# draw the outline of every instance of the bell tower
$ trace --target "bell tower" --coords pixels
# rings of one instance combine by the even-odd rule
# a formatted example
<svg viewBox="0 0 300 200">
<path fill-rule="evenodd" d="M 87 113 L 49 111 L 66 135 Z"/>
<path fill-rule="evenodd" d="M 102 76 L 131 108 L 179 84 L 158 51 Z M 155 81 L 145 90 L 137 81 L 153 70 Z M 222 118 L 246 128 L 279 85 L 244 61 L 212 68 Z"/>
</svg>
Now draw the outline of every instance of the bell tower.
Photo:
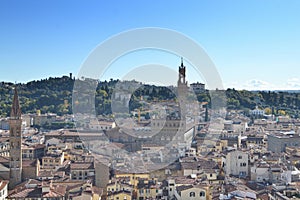
<svg viewBox="0 0 300 200">
<path fill-rule="evenodd" d="M 183 63 L 183 58 L 181 58 L 181 64 L 179 67 L 178 79 L 177 86 L 178 98 L 180 106 L 180 114 L 182 119 L 184 119 L 186 114 L 186 97 L 188 93 L 188 84 L 185 78 L 186 78 L 186 68 Z"/>
<path fill-rule="evenodd" d="M 181 58 L 181 65 L 179 67 L 178 80 L 177 84 L 178 90 L 178 96 L 181 97 L 185 97 L 186 92 L 187 94 L 188 88 L 188 84 L 186 80 L 185 81 L 186 75 L 186 68 L 183 63 L 183 58 Z"/>
<path fill-rule="evenodd" d="M 186 76 L 186 68 L 183 64 L 183 59 L 181 56 L 181 65 L 179 67 L 179 73 L 178 84 L 182 83 L 180 84 L 186 84 L 185 78 Z"/>
<path fill-rule="evenodd" d="M 21 112 L 18 95 L 17 90 L 15 86 L 14 93 L 13 102 L 11 110 L 9 123 L 10 125 L 10 174 L 9 187 L 10 189 L 14 188 L 17 184 L 21 183 L 22 179 L 22 154 L 21 143 L 22 145 L 21 127 L 22 121 L 21 116 Z"/>
</svg>

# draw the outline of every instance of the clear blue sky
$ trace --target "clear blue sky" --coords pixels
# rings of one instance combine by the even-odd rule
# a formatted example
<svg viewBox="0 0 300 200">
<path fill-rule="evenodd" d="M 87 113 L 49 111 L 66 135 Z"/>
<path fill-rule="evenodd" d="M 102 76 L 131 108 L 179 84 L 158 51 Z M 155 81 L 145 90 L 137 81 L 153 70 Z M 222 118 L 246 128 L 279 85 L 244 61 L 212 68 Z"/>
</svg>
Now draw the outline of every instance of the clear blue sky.
<svg viewBox="0 0 300 200">
<path fill-rule="evenodd" d="M 215 64 L 226 87 L 253 89 L 300 89 L 300 4 L 299 0 L 252 0 L 180 1 L 173 0 L 167 1 L 143 1 L 139 0 L 127 1 L 61 1 L 57 0 L 49 1 L 25 1 L 3 0 L 0 3 L 0 81 L 23 82 L 55 76 L 67 75 L 71 72 L 76 76 L 82 64 L 92 50 L 100 43 L 111 36 L 130 29 L 145 27 L 160 27 L 176 30 L 190 37 L 196 41 L 204 48 Z M 117 70 L 112 70 L 107 77 L 120 78 Z M 179 65 L 179 60 L 166 60 L 171 65 Z"/>
</svg>

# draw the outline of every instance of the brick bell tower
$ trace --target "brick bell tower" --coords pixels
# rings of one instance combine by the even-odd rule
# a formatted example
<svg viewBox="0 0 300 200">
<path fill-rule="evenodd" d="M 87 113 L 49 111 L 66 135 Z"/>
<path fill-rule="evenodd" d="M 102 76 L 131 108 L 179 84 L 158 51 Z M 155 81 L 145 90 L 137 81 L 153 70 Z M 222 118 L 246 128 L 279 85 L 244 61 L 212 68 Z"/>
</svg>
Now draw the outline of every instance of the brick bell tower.
<svg viewBox="0 0 300 200">
<path fill-rule="evenodd" d="M 22 154 L 21 143 L 22 145 L 21 126 L 22 122 L 21 115 L 21 110 L 18 97 L 17 88 L 15 87 L 14 93 L 13 102 L 11 110 L 9 123 L 10 125 L 10 172 L 9 187 L 10 189 L 14 188 L 17 184 L 21 183 L 22 179 Z"/>
</svg>

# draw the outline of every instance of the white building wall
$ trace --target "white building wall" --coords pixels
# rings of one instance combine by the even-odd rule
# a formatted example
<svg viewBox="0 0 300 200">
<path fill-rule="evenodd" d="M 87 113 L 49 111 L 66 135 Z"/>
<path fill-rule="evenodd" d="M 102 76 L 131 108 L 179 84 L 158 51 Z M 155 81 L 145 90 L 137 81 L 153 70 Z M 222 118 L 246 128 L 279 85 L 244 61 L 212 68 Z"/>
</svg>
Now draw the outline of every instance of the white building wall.
<svg viewBox="0 0 300 200">
<path fill-rule="evenodd" d="M 251 180 L 258 182 L 262 182 L 270 180 L 269 179 L 269 168 L 264 167 L 260 167 L 254 166 L 255 167 L 251 167 Z"/>
<path fill-rule="evenodd" d="M 7 186 L 8 186 L 7 182 L 5 182 L 1 181 L 0 184 L 1 187 L 3 183 L 4 185 L 5 183 L 5 185 L 1 191 L 0 189 L 0 200 L 6 200 L 6 198 L 8 195 L 8 190 Z"/>
<path fill-rule="evenodd" d="M 176 190 L 175 195 L 175 197 L 179 200 L 185 200 L 189 199 L 191 200 L 195 199 L 193 200 L 206 200 L 207 198 L 206 190 L 205 189 L 197 188 L 192 188 L 185 190 L 181 191 L 180 195 Z M 195 195 L 191 195 L 192 192 Z"/>
<path fill-rule="evenodd" d="M 226 157 L 226 173 L 227 175 L 244 176 L 248 176 L 248 163 L 249 157 L 247 153 L 240 151 L 232 151 L 234 152 L 229 152 Z"/>
</svg>

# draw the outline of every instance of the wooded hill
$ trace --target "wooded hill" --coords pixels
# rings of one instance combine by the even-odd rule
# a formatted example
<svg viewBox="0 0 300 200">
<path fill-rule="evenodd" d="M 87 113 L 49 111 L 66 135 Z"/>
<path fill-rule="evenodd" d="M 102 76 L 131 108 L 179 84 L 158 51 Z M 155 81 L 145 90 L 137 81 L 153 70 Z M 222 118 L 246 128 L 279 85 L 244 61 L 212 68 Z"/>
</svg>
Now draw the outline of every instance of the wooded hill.
<svg viewBox="0 0 300 200">
<path fill-rule="evenodd" d="M 34 113 L 39 110 L 43 113 L 56 113 L 59 115 L 68 114 L 72 114 L 72 100 L 73 88 L 75 80 L 67 76 L 56 78 L 51 78 L 17 84 L 22 111 L 22 113 Z M 244 110 L 247 115 L 250 109 L 254 109 L 256 106 L 266 111 L 266 114 L 271 114 L 280 115 L 287 114 L 293 117 L 298 117 L 300 108 L 300 97 L 299 92 L 283 91 L 249 91 L 243 90 L 227 89 L 225 92 L 227 99 L 227 109 L 235 109 Z M 148 101 L 176 100 L 176 96 L 173 92 L 175 89 L 150 85 L 145 85 L 135 91 L 132 96 L 129 103 L 130 110 L 141 107 L 141 96 L 147 96 Z M 111 100 L 114 89 L 119 80 L 112 80 L 106 81 L 97 81 L 95 100 L 96 110 L 97 114 L 107 115 L 111 113 Z M 0 114 L 3 118 L 9 115 L 11 106 L 14 85 L 13 83 L 1 82 L 0 85 Z M 196 94 L 199 102 L 208 102 L 209 107 L 211 99 L 208 91 Z"/>
</svg>

